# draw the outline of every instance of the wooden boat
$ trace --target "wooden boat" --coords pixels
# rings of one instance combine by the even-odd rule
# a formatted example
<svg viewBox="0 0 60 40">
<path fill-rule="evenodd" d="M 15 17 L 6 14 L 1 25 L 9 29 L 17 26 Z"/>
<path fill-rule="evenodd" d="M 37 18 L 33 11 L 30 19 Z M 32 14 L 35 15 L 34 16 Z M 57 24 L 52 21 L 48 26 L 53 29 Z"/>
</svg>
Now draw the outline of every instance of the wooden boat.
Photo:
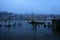
<svg viewBox="0 0 60 40">
<path fill-rule="evenodd" d="M 38 22 L 31 20 L 33 21 L 29 22 L 29 24 L 36 25 L 41 24 L 45 24 L 45 22 Z"/>
</svg>

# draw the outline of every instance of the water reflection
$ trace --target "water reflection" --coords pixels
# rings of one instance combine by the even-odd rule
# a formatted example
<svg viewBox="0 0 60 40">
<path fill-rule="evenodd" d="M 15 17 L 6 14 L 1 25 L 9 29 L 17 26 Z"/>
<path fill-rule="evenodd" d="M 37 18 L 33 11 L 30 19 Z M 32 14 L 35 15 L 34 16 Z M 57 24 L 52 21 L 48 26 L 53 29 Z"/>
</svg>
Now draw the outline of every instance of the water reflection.
<svg viewBox="0 0 60 40">
<path fill-rule="evenodd" d="M 0 29 L 0 39 L 4 40 L 15 40 L 19 39 L 19 40 L 23 39 L 27 39 L 28 36 L 29 39 L 33 40 L 34 39 L 35 40 L 40 39 L 44 40 L 44 39 L 48 40 L 45 38 L 52 39 L 53 40 L 58 38 L 59 37 L 60 39 L 60 36 L 59 36 L 55 33 L 52 32 L 52 28 L 50 23 L 45 24 L 47 23 L 41 24 L 43 23 L 39 24 L 41 23 L 36 23 L 32 22 L 28 23 L 27 20 L 22 20 L 22 23 L 20 23 L 20 20 L 16 20 L 15 22 L 11 22 L 11 25 L 6 25 L 6 22 L 4 25 L 4 21 L 2 24 L 5 26 L 1 26 Z M 55 38 L 56 35 L 57 38 Z M 7 30 L 8 28 L 8 32 Z M 26 35 L 27 37 L 25 37 Z M 48 28 L 48 26 L 49 26 L 49 27 Z M 1 36 L 2 36 L 2 37 L 1 38 Z M 50 38 L 51 37 L 53 38 Z M 5 39 L 3 39 L 3 38 L 4 38 Z"/>
<path fill-rule="evenodd" d="M 46 23 L 48 24 L 48 28 L 52 26 L 51 25 L 50 23 Z"/>
<path fill-rule="evenodd" d="M 36 25 L 33 25 L 32 28 L 35 34 L 36 30 Z"/>
<path fill-rule="evenodd" d="M 46 24 L 44 24 L 44 28 L 46 28 Z"/>
<path fill-rule="evenodd" d="M 45 28 L 46 26 L 45 22 L 37 22 L 32 20 L 32 21 L 28 23 L 31 24 L 33 29 L 34 33 L 36 33 L 36 30 L 39 24 L 40 25 L 44 25 Z M 41 26 L 39 26 L 39 27 L 40 27 Z"/>
<path fill-rule="evenodd" d="M 0 24 L 0 27 L 2 27 L 2 24 Z"/>
</svg>

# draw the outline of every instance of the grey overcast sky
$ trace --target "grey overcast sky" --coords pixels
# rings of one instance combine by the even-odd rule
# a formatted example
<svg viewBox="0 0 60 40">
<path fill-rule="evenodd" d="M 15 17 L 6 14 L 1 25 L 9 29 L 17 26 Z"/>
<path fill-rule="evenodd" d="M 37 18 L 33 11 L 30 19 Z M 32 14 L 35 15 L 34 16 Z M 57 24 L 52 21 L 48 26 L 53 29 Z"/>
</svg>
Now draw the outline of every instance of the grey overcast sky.
<svg viewBox="0 0 60 40">
<path fill-rule="evenodd" d="M 60 14 L 60 0 L 0 0 L 0 11 L 4 11 L 16 13 L 33 13 L 31 12 L 35 13 L 46 14 Z"/>
</svg>

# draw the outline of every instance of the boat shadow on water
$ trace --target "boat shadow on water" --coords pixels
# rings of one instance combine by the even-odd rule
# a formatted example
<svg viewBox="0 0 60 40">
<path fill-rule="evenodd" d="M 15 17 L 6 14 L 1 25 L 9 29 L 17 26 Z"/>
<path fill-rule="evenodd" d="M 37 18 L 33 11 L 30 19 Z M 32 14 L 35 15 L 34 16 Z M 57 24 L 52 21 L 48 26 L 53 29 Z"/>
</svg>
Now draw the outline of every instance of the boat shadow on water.
<svg viewBox="0 0 60 40">
<path fill-rule="evenodd" d="M 28 23 L 31 24 L 34 31 L 36 32 L 36 29 L 38 25 L 44 25 L 44 27 L 46 27 L 45 22 L 40 22 L 32 21 Z"/>
</svg>

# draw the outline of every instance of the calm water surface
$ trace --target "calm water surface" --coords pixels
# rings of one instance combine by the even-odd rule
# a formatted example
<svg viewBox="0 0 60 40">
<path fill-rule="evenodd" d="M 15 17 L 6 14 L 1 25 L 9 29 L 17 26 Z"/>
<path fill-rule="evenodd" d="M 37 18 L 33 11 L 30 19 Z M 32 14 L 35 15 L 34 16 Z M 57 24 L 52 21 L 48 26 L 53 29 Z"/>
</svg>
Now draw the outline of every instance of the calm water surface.
<svg viewBox="0 0 60 40">
<path fill-rule="evenodd" d="M 38 25 L 35 27 L 34 27 L 30 24 L 29 23 L 30 20 L 21 20 L 23 21 L 17 20 L 11 20 L 10 24 L 13 26 L 8 29 L 9 28 L 4 26 L 6 25 L 10 22 L 7 22 L 1 21 L 0 24 L 2 24 L 2 27 L 0 27 L 0 39 L 3 40 L 60 40 L 60 35 L 56 33 L 53 33 L 52 30 L 52 26 L 50 27 L 46 26 L 45 28 L 44 25 Z M 52 24 L 51 20 L 46 20 L 41 22 L 47 22 L 44 24 L 48 25 L 46 24 L 48 23 Z M 14 24 L 15 23 L 16 21 L 15 27 L 11 24 Z M 41 21 L 39 20 L 35 20 L 39 22 Z M 17 24 L 20 23 L 22 24 Z"/>
</svg>

